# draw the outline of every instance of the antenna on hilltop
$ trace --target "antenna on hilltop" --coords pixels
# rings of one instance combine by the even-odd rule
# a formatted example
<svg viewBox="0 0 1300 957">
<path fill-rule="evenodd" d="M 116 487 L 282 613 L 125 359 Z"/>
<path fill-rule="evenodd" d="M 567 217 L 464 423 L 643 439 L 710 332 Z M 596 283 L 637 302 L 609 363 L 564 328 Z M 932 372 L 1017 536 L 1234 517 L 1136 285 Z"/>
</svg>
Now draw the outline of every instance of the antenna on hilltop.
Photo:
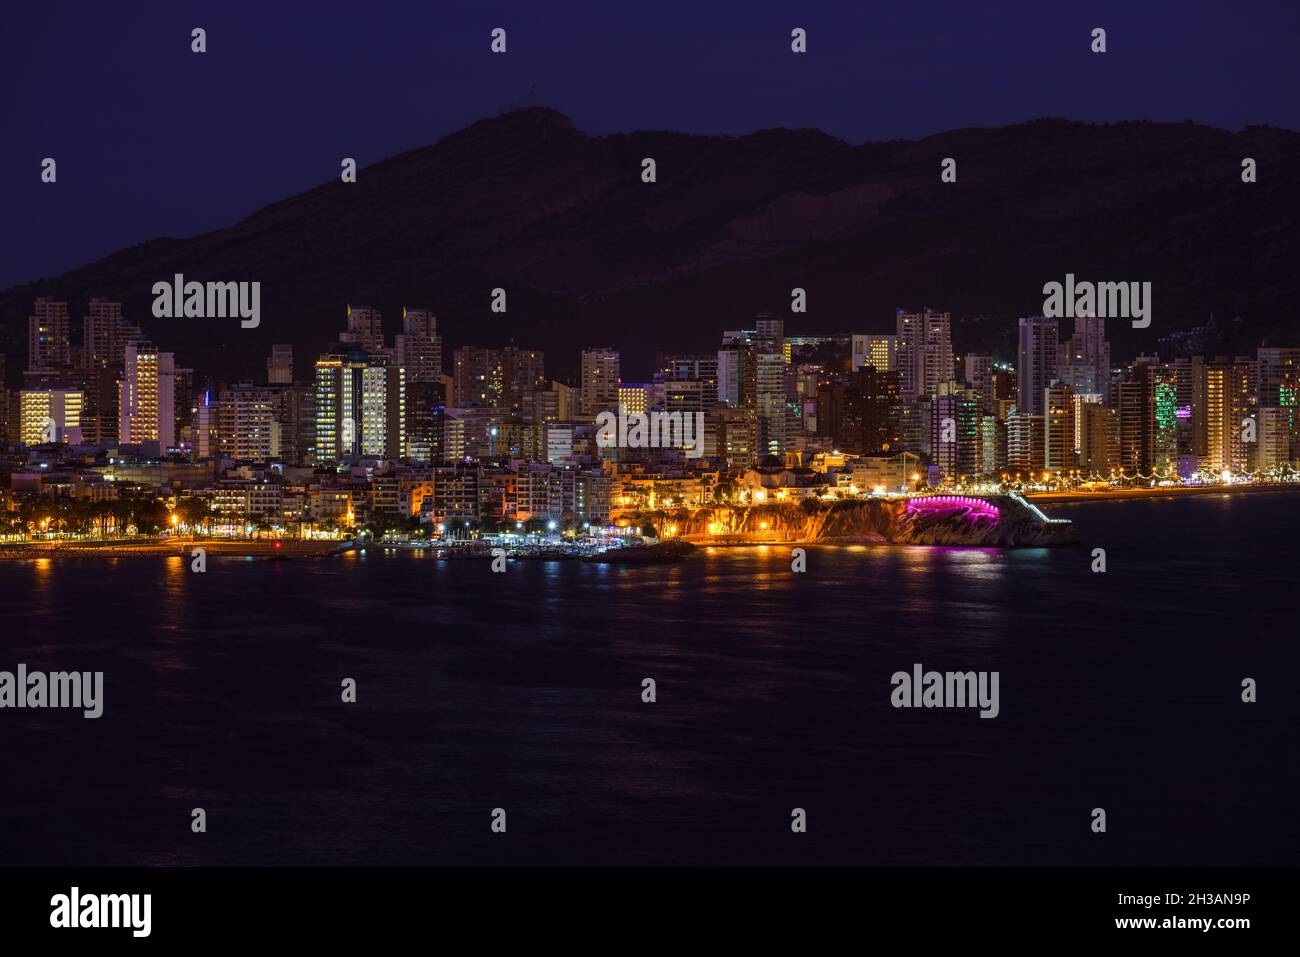
<svg viewBox="0 0 1300 957">
<path fill-rule="evenodd" d="M 529 87 L 528 101 L 527 104 L 530 109 L 536 106 L 535 87 L 535 83 L 530 82 Z"/>
</svg>

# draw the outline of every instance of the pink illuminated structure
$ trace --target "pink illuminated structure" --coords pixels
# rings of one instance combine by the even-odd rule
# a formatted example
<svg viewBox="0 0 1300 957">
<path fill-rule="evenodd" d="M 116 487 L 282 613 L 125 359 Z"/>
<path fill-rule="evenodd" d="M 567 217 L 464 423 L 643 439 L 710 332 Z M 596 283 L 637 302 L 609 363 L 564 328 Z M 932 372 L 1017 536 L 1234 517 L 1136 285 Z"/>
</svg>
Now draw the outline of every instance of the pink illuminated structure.
<svg viewBox="0 0 1300 957">
<path fill-rule="evenodd" d="M 929 517 L 940 517 L 952 514 L 962 514 L 973 524 L 987 521 L 992 525 L 1000 520 L 1000 511 L 997 506 L 983 499 L 965 496 L 947 495 L 934 495 L 909 499 L 905 510 L 908 514 Z"/>
</svg>

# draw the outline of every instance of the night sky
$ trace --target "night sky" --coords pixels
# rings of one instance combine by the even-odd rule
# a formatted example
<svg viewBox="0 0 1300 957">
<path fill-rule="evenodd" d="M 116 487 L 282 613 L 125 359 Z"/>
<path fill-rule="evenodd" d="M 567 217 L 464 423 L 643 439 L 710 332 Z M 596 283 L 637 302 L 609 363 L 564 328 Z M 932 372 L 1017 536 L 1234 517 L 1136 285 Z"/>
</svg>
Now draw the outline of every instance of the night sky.
<svg viewBox="0 0 1300 957">
<path fill-rule="evenodd" d="M 260 206 L 338 177 L 340 157 L 355 156 L 362 167 L 399 151 L 426 144 L 477 119 L 535 100 L 569 114 L 580 129 L 593 134 L 651 128 L 703 133 L 742 133 L 771 126 L 818 127 L 852 142 L 924 135 L 957 127 L 995 126 L 1047 115 L 1094 121 L 1186 119 L 1232 129 L 1259 122 L 1300 130 L 1300 3 L 1281 2 L 913 2 L 897 3 L 519 2 L 187 2 L 72 3 L 44 0 L 8 6 L 0 38 L 0 67 L 5 93 L 0 206 L 6 216 L 0 287 L 57 274 L 151 237 L 188 235 L 232 224 Z M 40 183 L 40 162 L 47 155 L 58 160 L 58 184 Z M 790 29 L 808 29 L 808 55 L 790 53 Z M 490 30 L 508 29 L 508 54 L 489 53 Z M 208 53 L 190 53 L 190 29 L 208 30 Z M 1090 53 L 1090 30 L 1108 29 L 1108 53 Z"/>
</svg>

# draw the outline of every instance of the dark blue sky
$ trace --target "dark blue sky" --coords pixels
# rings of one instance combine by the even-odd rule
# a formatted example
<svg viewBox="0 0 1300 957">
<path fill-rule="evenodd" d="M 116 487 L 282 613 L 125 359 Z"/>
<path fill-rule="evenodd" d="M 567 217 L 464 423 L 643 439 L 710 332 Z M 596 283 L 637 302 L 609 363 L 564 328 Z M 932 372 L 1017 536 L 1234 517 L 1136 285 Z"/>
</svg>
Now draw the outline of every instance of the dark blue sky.
<svg viewBox="0 0 1300 957">
<path fill-rule="evenodd" d="M 1300 3 L 1187 0 L 1099 2 L 901 2 L 895 3 L 649 2 L 332 2 L 133 0 L 117 3 L 44 1 L 10 6 L 0 37 L 0 68 L 5 96 L 0 192 L 5 221 L 0 287 L 62 272 L 131 244 L 160 235 L 183 236 L 230 224 L 261 206 L 338 176 L 340 157 L 354 155 L 362 166 L 527 101 L 531 82 L 539 104 L 557 107 L 589 133 L 655 128 L 705 133 L 742 133 L 770 126 L 818 127 L 852 142 L 918 136 L 962 126 L 994 126 L 1046 115 L 1088 120 L 1187 119 L 1235 130 L 1256 122 L 1300 129 Z M 791 54 L 788 33 L 796 25 L 809 30 L 809 54 Z M 1092 27 L 1107 28 L 1109 51 L 1102 57 L 1088 52 Z M 498 25 L 508 29 L 508 54 L 489 53 L 489 32 Z M 40 184 L 40 160 L 47 155 L 58 160 L 58 184 Z M 209 53 L 190 53 L 190 29 L 206 27 Z"/>
</svg>

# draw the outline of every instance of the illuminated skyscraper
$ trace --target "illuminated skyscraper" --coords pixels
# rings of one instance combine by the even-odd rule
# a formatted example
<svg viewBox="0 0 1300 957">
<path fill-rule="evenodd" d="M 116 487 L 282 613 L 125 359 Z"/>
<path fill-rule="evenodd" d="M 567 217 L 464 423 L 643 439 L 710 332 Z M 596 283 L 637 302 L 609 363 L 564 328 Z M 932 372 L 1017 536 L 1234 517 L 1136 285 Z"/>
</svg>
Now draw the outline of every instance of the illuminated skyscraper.
<svg viewBox="0 0 1300 957">
<path fill-rule="evenodd" d="M 1108 478 L 1110 471 L 1119 467 L 1119 416 L 1116 410 L 1099 404 L 1087 403 L 1076 407 L 1083 423 L 1080 429 L 1079 466 L 1087 474 L 1095 473 L 1103 478 Z"/>
<path fill-rule="evenodd" d="M 1075 412 L 1075 395 L 1068 387 L 1058 386 L 1045 389 L 1044 404 L 1044 469 L 1053 472 L 1069 470 L 1077 467 Z"/>
<path fill-rule="evenodd" d="M 852 370 L 856 371 L 867 365 L 871 365 L 881 372 L 897 370 L 897 361 L 898 335 L 853 335 L 852 340 Z"/>
<path fill-rule="evenodd" d="M 29 446 L 62 442 L 77 443 L 81 441 L 81 426 L 80 419 L 84 396 L 80 390 L 57 388 L 21 390 L 19 397 L 20 405 L 20 428 L 19 441 Z"/>
<path fill-rule="evenodd" d="M 1042 471 L 1044 467 L 1044 415 L 1032 415 L 1017 410 L 1008 416 L 1007 425 L 1007 440 L 1008 468 L 1022 472 L 1026 480 Z"/>
<path fill-rule="evenodd" d="M 150 343 L 139 341 L 127 344 L 124 350 L 124 367 L 120 385 L 118 442 L 133 445 L 157 442 L 162 452 L 175 445 L 175 378 L 174 355 L 162 352 Z"/>
<path fill-rule="evenodd" d="M 650 405 L 648 396 L 652 387 L 642 384 L 623 384 L 618 388 L 618 405 L 625 409 L 627 413 L 643 413 L 648 411 Z"/>
<path fill-rule="evenodd" d="M 1229 470 L 1235 473 L 1250 467 L 1255 447 L 1246 440 L 1251 428 L 1258 428 L 1254 423 L 1247 427 L 1246 420 L 1255 416 L 1256 404 L 1258 365 L 1247 357 L 1219 357 L 1205 362 L 1202 368 L 1202 382 L 1198 397 L 1203 405 L 1203 414 L 1197 417 L 1199 427 L 1195 446 L 1204 468 L 1214 472 Z"/>
<path fill-rule="evenodd" d="M 969 476 L 980 472 L 981 447 L 980 424 L 981 412 L 981 397 L 976 390 L 958 387 L 955 383 L 942 384 L 932 402 L 931 435 L 932 464 L 937 465 L 944 475 L 952 477 Z"/>
<path fill-rule="evenodd" d="M 318 462 L 341 462 L 361 456 L 397 459 L 405 455 L 406 427 L 406 401 L 404 369 L 389 362 L 387 355 L 341 351 L 321 356 L 315 364 L 315 386 L 316 458 Z"/>
<path fill-rule="evenodd" d="M 276 419 L 275 413 L 279 390 L 268 386 L 260 386 L 245 382 L 227 387 L 220 395 L 219 433 L 221 450 L 224 454 L 237 461 L 265 462 L 280 455 L 279 423 Z"/>
<path fill-rule="evenodd" d="M 611 348 L 598 347 L 584 350 L 581 355 L 580 408 L 581 415 L 593 416 L 602 411 L 617 409 L 618 389 L 620 381 L 620 354 Z"/>
</svg>

